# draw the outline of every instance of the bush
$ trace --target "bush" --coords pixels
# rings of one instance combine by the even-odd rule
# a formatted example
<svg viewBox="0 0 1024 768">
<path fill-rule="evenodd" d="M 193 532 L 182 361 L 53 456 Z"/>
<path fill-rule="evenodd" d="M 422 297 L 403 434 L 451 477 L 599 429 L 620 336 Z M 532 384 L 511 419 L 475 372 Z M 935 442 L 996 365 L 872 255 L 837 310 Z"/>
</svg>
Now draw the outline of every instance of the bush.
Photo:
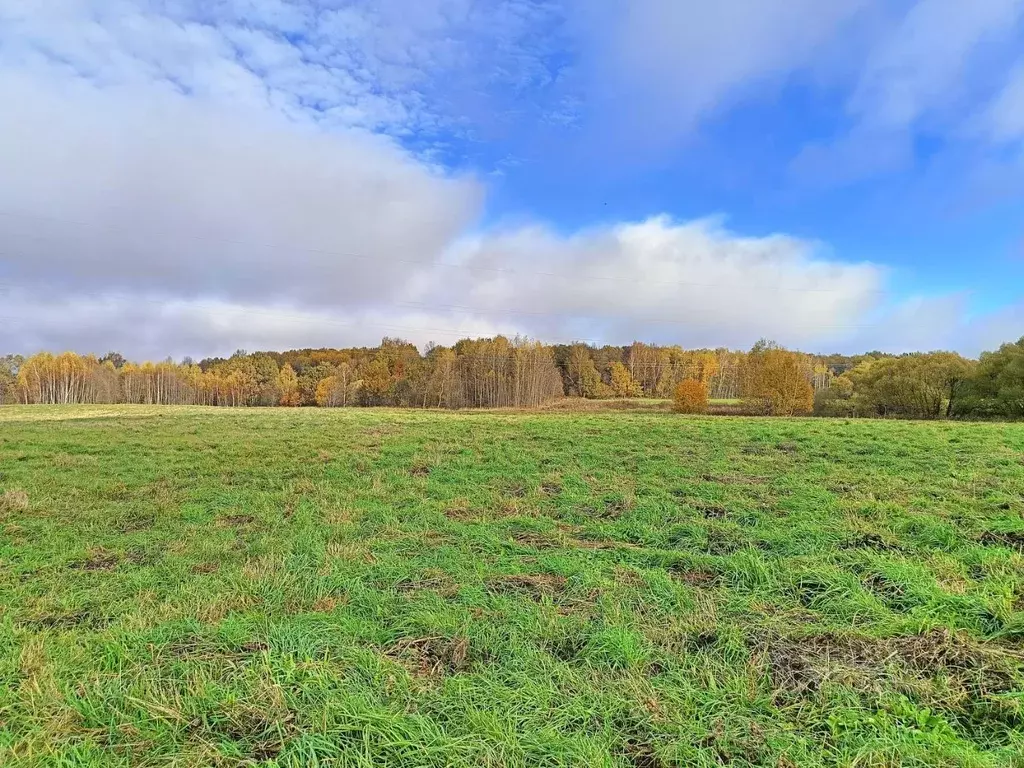
<svg viewBox="0 0 1024 768">
<path fill-rule="evenodd" d="M 688 379 L 679 383 L 675 389 L 674 396 L 673 410 L 679 413 L 691 414 L 706 413 L 708 409 L 708 392 L 706 384 L 698 380 Z"/>
</svg>

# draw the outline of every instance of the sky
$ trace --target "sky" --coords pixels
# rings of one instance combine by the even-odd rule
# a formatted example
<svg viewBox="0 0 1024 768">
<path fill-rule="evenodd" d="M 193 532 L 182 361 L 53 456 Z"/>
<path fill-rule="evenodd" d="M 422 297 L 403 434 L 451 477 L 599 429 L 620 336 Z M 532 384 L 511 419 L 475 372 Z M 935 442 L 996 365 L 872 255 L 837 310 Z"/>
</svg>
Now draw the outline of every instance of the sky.
<svg viewBox="0 0 1024 768">
<path fill-rule="evenodd" d="M 821 353 L 952 349 L 971 356 L 1024 335 L 1024 0 L 236 0 L 0 0 L 0 353 L 119 351 L 136 360 L 227 355 L 237 350 L 377 344 L 383 335 L 448 345 L 465 336 L 521 334 L 551 342 L 654 343 L 747 348 L 763 336 L 792 348 Z"/>
</svg>

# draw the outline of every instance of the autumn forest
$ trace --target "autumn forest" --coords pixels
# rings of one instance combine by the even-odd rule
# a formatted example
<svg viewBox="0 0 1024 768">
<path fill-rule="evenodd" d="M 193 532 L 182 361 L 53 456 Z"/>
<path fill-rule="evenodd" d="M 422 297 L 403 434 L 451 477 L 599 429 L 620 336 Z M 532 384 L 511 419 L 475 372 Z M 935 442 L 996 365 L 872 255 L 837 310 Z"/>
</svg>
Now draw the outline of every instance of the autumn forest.
<svg viewBox="0 0 1024 768">
<path fill-rule="evenodd" d="M 307 349 L 278 352 L 237 352 L 229 358 L 134 363 L 114 351 L 101 357 L 71 353 L 0 357 L 0 403 L 42 404 L 105 403 L 229 406 L 383 406 L 450 409 L 537 407 L 566 397 L 598 400 L 641 398 L 672 400 L 676 411 L 696 413 L 862 417 L 1024 419 L 1024 338 L 973 360 L 951 352 L 819 356 L 788 350 L 763 340 L 747 351 L 659 346 L 636 342 L 628 346 L 546 345 L 536 341 L 498 336 L 490 339 L 464 339 L 450 347 L 430 345 L 422 352 L 410 342 L 387 337 L 375 348 Z"/>
</svg>

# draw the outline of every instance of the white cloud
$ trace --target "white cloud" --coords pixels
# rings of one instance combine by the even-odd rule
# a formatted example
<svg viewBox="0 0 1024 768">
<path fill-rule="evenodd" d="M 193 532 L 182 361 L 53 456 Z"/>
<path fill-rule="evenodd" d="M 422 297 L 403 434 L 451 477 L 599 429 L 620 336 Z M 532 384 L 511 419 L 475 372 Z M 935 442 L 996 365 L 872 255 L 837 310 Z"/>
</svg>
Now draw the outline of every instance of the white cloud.
<svg viewBox="0 0 1024 768">
<path fill-rule="evenodd" d="M 1024 60 L 1012 70 L 1000 94 L 994 99 L 985 116 L 985 120 L 989 134 L 995 142 L 1016 142 L 1024 139 Z"/>
<path fill-rule="evenodd" d="M 906 128 L 930 113 L 937 113 L 945 119 L 955 118 L 964 98 L 971 95 L 972 87 L 986 87 L 985 71 L 979 71 L 981 54 L 990 54 L 995 46 L 1009 43 L 1014 37 L 1014 26 L 1024 12 L 1024 3 L 1020 0 L 921 0 L 909 9 L 900 23 L 877 43 L 865 63 L 859 83 L 850 100 L 849 109 L 871 128 L 896 130 Z"/>
<path fill-rule="evenodd" d="M 973 127 L 977 105 L 989 101 L 1000 82 L 1006 57 L 1012 53 L 1018 25 L 1024 16 L 1024 0 L 919 0 L 873 41 L 846 107 L 852 124 L 836 138 L 806 146 L 793 161 L 793 171 L 801 180 L 842 184 L 910 166 L 914 163 L 914 139 L 921 135 L 949 140 L 989 139 L 1013 124 L 1016 94 L 1012 83 L 992 113 L 989 126 L 980 132 Z"/>
<path fill-rule="evenodd" d="M 383 336 L 400 336 L 423 346 L 429 341 L 450 345 L 462 337 L 494 335 L 503 329 L 476 318 L 452 318 L 412 308 L 379 310 L 313 309 L 281 304 L 247 303 L 207 299 L 168 299 L 164 296 L 131 293 L 76 294 L 58 297 L 46 292 L 17 288 L 0 294 L 5 301 L 0 321 L 0 343 L 4 352 L 31 353 L 40 350 L 69 350 L 97 354 L 116 349 L 132 359 L 156 359 L 228 355 L 238 349 L 253 351 L 314 347 L 375 346 Z"/>
<path fill-rule="evenodd" d="M 877 0 L 721 0 L 713 3 L 672 0 L 634 0 L 626 4 L 609 0 L 573 0 L 570 24 L 580 37 L 589 86 L 606 110 L 601 118 L 617 121 L 630 120 L 632 127 L 641 128 L 649 141 L 667 135 L 673 138 L 690 131 L 699 120 L 710 117 L 744 97 L 758 97 L 799 71 L 814 65 L 817 59 L 832 57 L 834 50 L 855 43 L 852 25 Z"/>
<path fill-rule="evenodd" d="M 417 91 L 459 60 L 464 42 L 456 36 L 473 6 L 462 0 L 421 0 L 416 3 L 351 2 L 340 8 L 321 8 L 315 3 L 238 0 L 163 3 L 156 0 L 56 0 L 43 4 L 27 0 L 12 0 L 0 9 L 0 64 L 73 75 L 100 86 L 157 86 L 232 106 L 273 108 L 296 120 L 400 133 L 431 126 L 443 117 L 426 105 Z"/>
<path fill-rule="evenodd" d="M 459 245 L 460 263 L 474 268 L 471 273 L 454 276 L 436 273 L 436 280 L 421 288 L 424 295 L 485 308 L 483 316 L 498 317 L 504 310 L 518 327 L 543 338 L 573 338 L 628 343 L 636 338 L 690 345 L 748 345 L 762 334 L 784 339 L 788 344 L 807 344 L 848 335 L 848 326 L 879 303 L 885 272 L 872 264 L 845 264 L 829 258 L 820 245 L 781 235 L 745 238 L 725 229 L 716 219 L 676 223 L 664 216 L 561 236 L 540 227 L 521 227 L 508 232 L 496 231 Z"/>
<path fill-rule="evenodd" d="M 29 283 L 57 284 L 84 291 L 133 289 L 177 295 L 213 295 L 239 300 L 287 300 L 320 306 L 355 305 L 388 297 L 409 267 L 394 260 L 432 261 L 475 219 L 482 190 L 470 179 L 454 179 L 412 158 L 387 139 L 352 130 L 329 133 L 290 124 L 266 111 L 231 111 L 166 92 L 134 88 L 96 89 L 80 82 L 55 85 L 39 78 L 7 78 L 0 87 L 1 102 L 17 105 L 17 119 L 0 127 L 0 227 L 5 255 L 0 258 L 7 276 Z"/>
</svg>

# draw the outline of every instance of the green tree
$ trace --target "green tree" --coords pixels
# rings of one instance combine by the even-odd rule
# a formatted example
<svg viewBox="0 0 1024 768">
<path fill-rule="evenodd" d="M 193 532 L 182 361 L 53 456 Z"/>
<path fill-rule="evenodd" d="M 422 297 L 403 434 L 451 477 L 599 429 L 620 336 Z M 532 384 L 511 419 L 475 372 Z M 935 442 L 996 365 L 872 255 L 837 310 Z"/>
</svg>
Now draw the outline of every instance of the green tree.
<svg viewBox="0 0 1024 768">
<path fill-rule="evenodd" d="M 120 369 L 125 365 L 127 361 L 119 352 L 112 351 L 105 354 L 103 357 L 99 358 L 99 363 L 104 364 L 102 363 L 110 362 L 115 369 Z"/>
<path fill-rule="evenodd" d="M 865 361 L 846 374 L 853 381 L 855 405 L 860 413 L 873 416 L 933 419 L 950 415 L 957 410 L 957 403 L 972 372 L 974 364 L 956 353 L 946 352 L 916 353 Z"/>
<path fill-rule="evenodd" d="M 333 365 L 328 362 L 321 362 L 307 368 L 298 377 L 300 401 L 302 405 L 315 405 L 317 389 L 321 381 L 334 375 L 336 370 Z"/>
<path fill-rule="evenodd" d="M 843 375 L 831 379 L 830 385 L 815 392 L 814 399 L 814 414 L 819 416 L 848 417 L 857 415 L 856 404 L 853 398 L 854 387 L 853 382 L 849 376 Z"/>
<path fill-rule="evenodd" d="M 24 360 L 21 356 L 15 355 L 7 355 L 0 358 L 0 404 L 14 403 L 18 401 L 17 390 L 17 384 L 18 372 Z"/>
<path fill-rule="evenodd" d="M 953 407 L 953 415 L 991 418 L 1024 419 L 1024 336 L 1016 342 L 1004 344 L 996 351 L 983 353 L 972 376 L 965 382 Z"/>
</svg>

